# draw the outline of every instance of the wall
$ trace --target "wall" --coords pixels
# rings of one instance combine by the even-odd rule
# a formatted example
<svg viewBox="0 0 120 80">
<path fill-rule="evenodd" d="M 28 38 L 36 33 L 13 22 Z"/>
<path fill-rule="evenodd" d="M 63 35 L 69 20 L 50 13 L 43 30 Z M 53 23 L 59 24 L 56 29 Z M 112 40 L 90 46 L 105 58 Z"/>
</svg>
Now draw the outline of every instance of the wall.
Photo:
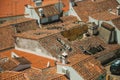
<svg viewBox="0 0 120 80">
<path fill-rule="evenodd" d="M 95 22 L 97 25 L 98 23 L 100 28 L 103 21 L 104 22 L 105 22 L 115 27 L 116 27 L 116 32 L 114 33 L 116 33 L 115 37 L 116 35 L 115 40 L 116 41 L 120 44 L 120 30 L 118 30 L 116 26 L 111 22 L 113 21 L 109 21 L 99 20 L 99 23 L 98 20 L 95 19 L 91 17 L 89 17 L 89 22 Z"/>
<path fill-rule="evenodd" d="M 84 80 L 72 67 L 68 66 L 64 66 L 58 64 L 57 67 L 57 73 L 60 74 L 64 74 L 62 72 L 62 68 L 64 67 L 68 69 L 70 73 L 69 77 L 70 79 L 71 80 Z"/>
<path fill-rule="evenodd" d="M 68 3 L 70 4 L 70 8 L 68 16 L 69 15 L 71 15 L 76 16 L 79 21 L 81 21 L 80 17 L 79 17 L 75 11 L 72 6 L 72 3 Z"/>
<path fill-rule="evenodd" d="M 111 31 L 108 30 L 103 27 L 100 27 L 99 30 L 99 34 L 100 38 L 101 38 L 107 43 L 109 43 L 109 40 L 111 35 Z"/>
<path fill-rule="evenodd" d="M 42 47 L 39 43 L 39 41 L 35 40 L 28 39 L 18 38 L 17 36 L 16 41 L 16 43 L 15 48 L 23 51 L 32 53 L 37 55 L 46 57 L 51 58 L 53 59 L 52 55 L 48 52 L 47 51 L 47 50 Z"/>
<path fill-rule="evenodd" d="M 39 21 L 42 21 L 39 23 L 44 24 L 42 23 L 47 23 L 48 22 L 48 18 L 43 18 Z"/>
<path fill-rule="evenodd" d="M 31 8 L 33 7 L 29 5 L 25 7 L 25 15 L 26 13 L 25 17 L 30 18 L 37 19 L 38 21 L 39 17 L 37 13 L 36 13 L 35 9 Z"/>
<path fill-rule="evenodd" d="M 55 15 L 52 17 L 52 21 L 58 20 L 59 19 L 59 15 Z"/>
<path fill-rule="evenodd" d="M 41 24 L 47 23 L 55 21 L 59 19 L 59 15 L 54 15 L 52 16 L 51 16 L 47 18 L 45 17 L 46 18 L 41 18 Z"/>
<path fill-rule="evenodd" d="M 117 40 L 120 45 L 120 29 L 119 31 L 116 27 L 117 36 Z"/>
</svg>

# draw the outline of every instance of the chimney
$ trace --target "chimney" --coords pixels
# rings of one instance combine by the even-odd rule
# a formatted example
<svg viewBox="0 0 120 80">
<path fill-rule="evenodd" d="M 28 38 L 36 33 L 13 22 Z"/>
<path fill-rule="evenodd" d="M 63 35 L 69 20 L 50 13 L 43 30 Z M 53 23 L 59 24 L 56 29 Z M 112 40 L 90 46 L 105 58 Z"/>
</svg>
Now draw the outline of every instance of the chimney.
<svg viewBox="0 0 120 80">
<path fill-rule="evenodd" d="M 62 55 L 62 64 L 67 64 L 68 60 L 67 62 L 67 58 L 68 54 L 65 52 L 63 52 Z"/>
<path fill-rule="evenodd" d="M 118 5 L 117 8 L 117 15 L 120 15 L 120 5 Z"/>
<path fill-rule="evenodd" d="M 43 8 L 39 8 L 38 10 L 40 14 L 40 16 L 43 16 Z"/>
</svg>

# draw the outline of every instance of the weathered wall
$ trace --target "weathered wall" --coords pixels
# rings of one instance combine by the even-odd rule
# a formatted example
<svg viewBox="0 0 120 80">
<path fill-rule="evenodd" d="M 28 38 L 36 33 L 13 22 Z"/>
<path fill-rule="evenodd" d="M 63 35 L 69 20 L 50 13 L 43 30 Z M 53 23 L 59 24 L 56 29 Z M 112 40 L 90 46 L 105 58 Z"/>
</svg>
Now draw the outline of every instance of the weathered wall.
<svg viewBox="0 0 120 80">
<path fill-rule="evenodd" d="M 59 19 L 59 15 L 55 15 L 47 18 L 45 17 L 46 18 L 41 18 L 40 20 L 42 24 L 47 23 L 58 20 Z"/>
<path fill-rule="evenodd" d="M 103 27 L 100 27 L 99 30 L 99 34 L 100 38 L 101 38 L 107 43 L 109 43 L 109 40 L 111 35 L 111 31 L 108 30 Z"/>
<path fill-rule="evenodd" d="M 16 38 L 16 46 L 14 47 L 22 49 L 24 51 L 30 52 L 37 55 L 46 57 L 53 58 L 51 54 L 48 52 L 40 45 L 39 41 L 35 40 L 27 39 L 20 38 Z"/>
</svg>

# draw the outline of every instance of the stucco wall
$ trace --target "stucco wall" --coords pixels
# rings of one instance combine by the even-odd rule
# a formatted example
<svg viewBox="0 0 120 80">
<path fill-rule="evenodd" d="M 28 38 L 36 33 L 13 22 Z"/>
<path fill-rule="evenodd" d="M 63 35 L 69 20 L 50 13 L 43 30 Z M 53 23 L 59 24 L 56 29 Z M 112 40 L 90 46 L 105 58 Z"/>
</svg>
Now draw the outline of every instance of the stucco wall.
<svg viewBox="0 0 120 80">
<path fill-rule="evenodd" d="M 116 27 L 117 36 L 117 40 L 120 45 L 120 29 L 119 31 Z"/>
<path fill-rule="evenodd" d="M 63 74 L 62 71 L 63 66 L 64 67 L 69 70 L 70 74 L 69 75 L 70 80 L 84 80 L 72 67 L 68 66 L 57 65 L 57 73 L 62 74 Z"/>
<path fill-rule="evenodd" d="M 26 13 L 25 17 L 30 18 L 37 19 L 38 21 L 39 17 L 37 13 L 36 13 L 35 9 L 27 7 L 25 7 L 25 15 Z M 30 5 L 30 7 L 31 7 L 31 6 Z"/>
<path fill-rule="evenodd" d="M 99 21 L 95 19 L 91 17 L 89 17 L 89 22 L 95 22 L 97 25 L 99 23 L 99 27 L 101 27 L 102 22 L 105 22 L 115 27 L 116 29 L 115 28 L 116 32 L 116 39 L 117 43 L 119 43 L 120 45 L 120 30 L 118 30 L 116 26 L 111 22 L 113 21 L 109 21 L 99 20 L 100 21 L 98 22 Z"/>
<path fill-rule="evenodd" d="M 102 27 L 100 27 L 99 31 L 99 35 L 105 42 L 109 43 L 110 35 L 111 35 L 111 31 L 108 30 Z"/>
<path fill-rule="evenodd" d="M 41 18 L 41 23 L 44 23 L 42 24 L 46 23 L 58 20 L 59 18 L 59 16 L 58 15 L 55 15 L 51 16 L 47 18 Z"/>
<path fill-rule="evenodd" d="M 21 50 L 22 48 L 22 51 L 30 52 L 37 55 L 46 57 L 51 58 L 53 58 L 51 54 L 48 52 L 47 51 L 47 50 L 42 47 L 39 43 L 39 41 L 35 40 L 28 39 L 18 38 L 17 36 L 16 41 L 16 46 L 15 44 L 16 49 L 17 49 Z"/>
<path fill-rule="evenodd" d="M 79 21 L 81 21 L 80 17 L 78 15 L 74 9 L 73 10 L 72 3 L 68 3 L 70 4 L 70 8 L 68 16 L 69 15 L 71 15 L 76 16 Z"/>
</svg>

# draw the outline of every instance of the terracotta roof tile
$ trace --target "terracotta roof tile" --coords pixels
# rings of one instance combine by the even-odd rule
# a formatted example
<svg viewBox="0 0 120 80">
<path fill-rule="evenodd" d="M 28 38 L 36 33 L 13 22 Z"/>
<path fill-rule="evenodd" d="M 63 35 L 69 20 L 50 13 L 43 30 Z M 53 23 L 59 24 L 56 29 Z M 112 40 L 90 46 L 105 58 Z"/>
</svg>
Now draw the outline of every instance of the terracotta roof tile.
<svg viewBox="0 0 120 80">
<path fill-rule="evenodd" d="M 61 74 L 58 74 L 57 72 L 57 68 L 55 67 L 51 67 L 51 68 L 43 70 L 42 72 L 43 78 L 42 76 L 42 80 L 68 80 L 68 79 L 65 75 Z M 47 76 L 44 76 L 45 75 Z"/>
<path fill-rule="evenodd" d="M 42 71 L 40 69 L 34 68 L 33 67 L 28 69 L 27 69 L 21 72 L 27 75 L 25 76 L 27 76 L 29 80 L 43 80 L 42 77 Z M 45 76 L 45 75 L 44 74 L 44 76 Z"/>
<path fill-rule="evenodd" d="M 59 2 L 59 0 L 45 0 L 42 2 L 42 6 L 50 5 L 51 4 L 55 4 Z"/>
<path fill-rule="evenodd" d="M 9 70 L 11 70 L 18 66 L 20 63 L 15 60 L 11 58 L 2 58 L 4 59 L 0 59 L 0 66 L 4 71 Z M 4 61 L 2 60 L 5 59 Z M 8 65 L 9 65 L 9 66 L 8 67 Z"/>
<path fill-rule="evenodd" d="M 68 80 L 66 76 L 61 74 L 55 73 L 57 72 L 56 67 L 50 67 L 52 68 L 47 68 L 42 70 L 34 68 L 30 68 L 23 71 L 21 72 L 24 73 L 25 73 L 29 79 L 30 80 Z"/>
<path fill-rule="evenodd" d="M 63 9 L 62 10 L 66 12 L 67 11 L 69 10 L 69 0 L 45 0 L 42 2 L 42 6 L 53 4 L 59 3 L 61 1 L 64 5 Z"/>
<path fill-rule="evenodd" d="M 50 30 L 51 29 L 64 30 L 68 30 L 75 27 L 75 26 L 79 26 L 79 24 L 75 24 L 76 21 L 77 23 L 78 19 L 74 16 L 63 16 L 65 17 L 61 17 L 60 19 L 61 20 L 53 23 L 51 23 L 42 25 L 42 27 Z"/>
<path fill-rule="evenodd" d="M 0 3 L 2 3 L 0 6 L 0 17 L 7 17 L 12 16 L 23 15 L 24 13 L 24 8 L 25 10 L 24 5 L 29 4 L 33 4 L 32 0 L 9 0 L 11 1 L 7 0 L 3 0 L 5 1 L 0 1 Z"/>
<path fill-rule="evenodd" d="M 6 49 L 9 48 L 14 47 L 14 38 L 13 37 L 15 33 L 14 28 L 11 26 L 6 26 L 4 27 L 0 27 L 0 50 Z"/>
<path fill-rule="evenodd" d="M 47 58 L 35 55 L 34 54 L 21 51 L 13 49 L 3 52 L 0 53 L 1 55 L 1 57 L 11 57 L 11 52 L 13 52 L 17 54 L 19 56 L 24 57 L 31 62 L 31 66 L 35 67 L 36 68 L 43 69 L 47 68 L 47 63 L 50 62 L 50 66 L 55 66 L 55 61 Z"/>
<path fill-rule="evenodd" d="M 20 37 L 29 39 L 33 39 L 38 40 L 45 37 L 55 34 L 61 32 L 58 30 L 54 30 L 40 29 L 35 29 L 37 30 L 32 30 L 18 34 L 16 34 L 16 37 Z"/>
<path fill-rule="evenodd" d="M 112 20 L 112 21 L 115 26 L 120 30 L 120 17 L 118 18 Z"/>
<path fill-rule="evenodd" d="M 7 71 L 0 73 L 0 79 L 3 80 L 17 80 L 15 79 L 20 80 L 29 80 L 26 76 L 26 74 L 19 72 L 10 71 Z"/>
<path fill-rule="evenodd" d="M 112 20 L 116 18 L 119 18 L 120 16 L 119 17 L 116 13 L 114 14 L 113 14 L 108 11 L 104 11 L 102 12 L 96 13 L 90 16 L 93 18 L 99 20 L 106 20 L 107 21 Z"/>
<path fill-rule="evenodd" d="M 88 37 L 84 39 L 80 40 L 73 41 L 71 45 L 75 47 L 77 47 L 75 48 L 80 50 L 80 52 L 82 52 L 80 49 L 80 45 L 81 46 L 85 49 L 89 50 L 91 48 L 89 47 L 94 47 L 100 45 L 104 48 L 104 50 L 100 52 L 95 53 L 93 56 L 100 61 L 102 62 L 100 63 L 102 63 L 111 57 L 109 56 L 108 57 L 107 55 L 111 55 L 110 54 L 110 52 L 117 50 L 119 50 L 120 49 L 120 45 L 116 44 L 107 44 L 100 38 L 96 36 L 97 37 L 91 36 L 93 37 Z M 105 55 L 107 56 L 107 57 L 104 57 Z M 114 55 L 116 54 L 111 54 L 113 55 Z"/>
<path fill-rule="evenodd" d="M 99 62 L 95 59 L 93 57 L 82 54 L 77 54 L 75 55 L 70 57 L 68 60 L 73 68 L 80 74 L 78 75 L 80 75 L 86 80 L 96 80 L 99 76 L 100 75 L 104 73 L 105 72 L 105 68 L 104 70 L 103 68 L 100 63 L 101 62 Z"/>
<path fill-rule="evenodd" d="M 3 27 L 8 25 L 17 24 L 29 21 L 33 20 L 35 19 L 27 18 L 21 17 L 23 18 L 19 18 L 12 20 L 7 21 L 0 25 L 0 27 Z"/>
<path fill-rule="evenodd" d="M 107 23 L 104 22 L 100 25 L 103 27 L 109 30 L 113 31 L 113 30 L 116 28 L 111 25 Z"/>
<path fill-rule="evenodd" d="M 94 14 L 105 11 L 109 9 L 115 9 L 118 5 L 117 1 L 113 0 L 106 0 L 98 1 L 98 0 L 93 2 L 90 0 L 86 0 L 82 1 L 76 2 L 77 6 L 74 7 L 75 10 L 78 15 L 82 20 L 86 22 L 87 20 L 88 22 L 88 17 Z"/>
<path fill-rule="evenodd" d="M 56 34 L 40 39 L 40 41 L 39 41 L 42 46 L 44 47 L 47 51 L 50 52 L 53 57 L 56 57 L 57 59 L 58 55 L 59 55 L 63 53 L 63 51 L 66 51 L 69 54 L 69 56 L 73 55 L 77 50 L 75 48 L 70 45 L 70 42 L 60 34 L 58 33 L 58 34 Z M 66 46 L 68 46 L 69 47 L 69 49 Z M 62 41 L 60 42 L 60 41 Z M 63 42 L 61 43 L 61 42 Z"/>
<path fill-rule="evenodd" d="M 60 14 L 59 13 L 57 9 L 54 5 L 55 4 L 50 4 L 52 5 L 49 5 L 37 7 L 34 8 L 36 12 L 40 18 L 49 17 L 56 15 Z M 41 7 L 43 10 L 43 16 L 40 15 L 39 10 Z"/>
</svg>

